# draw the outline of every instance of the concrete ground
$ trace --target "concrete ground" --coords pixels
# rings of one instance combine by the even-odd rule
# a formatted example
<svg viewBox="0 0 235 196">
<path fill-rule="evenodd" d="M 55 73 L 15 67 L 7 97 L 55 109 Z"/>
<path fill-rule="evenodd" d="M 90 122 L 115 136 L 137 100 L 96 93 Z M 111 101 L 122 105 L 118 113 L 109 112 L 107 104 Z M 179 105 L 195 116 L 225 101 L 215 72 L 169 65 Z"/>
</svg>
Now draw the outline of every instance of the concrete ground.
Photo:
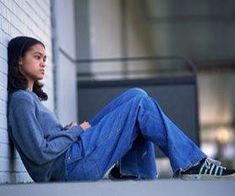
<svg viewBox="0 0 235 196">
<path fill-rule="evenodd" d="M 132 196 L 130 195 L 137 196 L 157 195 L 166 196 L 180 196 L 184 195 L 189 196 L 231 196 L 235 194 L 235 181 L 224 180 L 210 181 L 187 181 L 176 179 L 160 179 L 152 181 L 123 181 L 115 182 L 108 180 L 103 180 L 96 182 L 90 182 L 48 183 L 15 184 L 10 184 L 0 185 L 0 196 L 95 196 L 126 196 L 124 195 Z"/>
</svg>

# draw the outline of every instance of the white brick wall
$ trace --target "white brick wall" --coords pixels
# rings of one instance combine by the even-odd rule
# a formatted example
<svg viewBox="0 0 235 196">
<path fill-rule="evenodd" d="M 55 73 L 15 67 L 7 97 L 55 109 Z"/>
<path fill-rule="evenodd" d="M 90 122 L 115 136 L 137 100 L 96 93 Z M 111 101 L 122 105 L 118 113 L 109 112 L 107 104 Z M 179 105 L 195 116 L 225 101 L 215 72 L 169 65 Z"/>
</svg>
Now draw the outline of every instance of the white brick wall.
<svg viewBox="0 0 235 196">
<path fill-rule="evenodd" d="M 13 37 L 21 35 L 33 36 L 41 40 L 45 43 L 47 55 L 48 57 L 47 62 L 46 75 L 44 81 L 42 81 L 45 85 L 44 90 L 48 93 L 49 99 L 45 104 L 49 109 L 54 110 L 53 83 L 53 73 L 51 45 L 51 21 L 50 0 L 0 0 L 0 183 L 25 182 L 31 181 L 18 155 L 9 143 L 7 131 L 7 121 L 6 117 L 7 99 L 7 45 L 9 40 Z"/>
</svg>

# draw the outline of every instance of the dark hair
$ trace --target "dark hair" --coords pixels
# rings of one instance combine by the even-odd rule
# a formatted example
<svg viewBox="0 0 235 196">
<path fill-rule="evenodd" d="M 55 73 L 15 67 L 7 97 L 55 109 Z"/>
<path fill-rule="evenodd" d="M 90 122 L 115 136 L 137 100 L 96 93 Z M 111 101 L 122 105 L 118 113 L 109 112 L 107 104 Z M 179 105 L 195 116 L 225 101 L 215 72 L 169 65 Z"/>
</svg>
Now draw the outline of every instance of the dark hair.
<svg viewBox="0 0 235 196">
<path fill-rule="evenodd" d="M 30 37 L 23 36 L 19 36 L 10 40 L 8 44 L 8 92 L 10 92 L 21 89 L 26 91 L 28 82 L 24 75 L 19 71 L 19 62 L 21 58 L 25 55 L 27 51 L 29 51 L 32 46 L 39 43 L 40 44 L 45 48 L 45 45 L 40 41 L 34 38 Z M 48 95 L 42 90 L 43 84 L 36 80 L 34 83 L 33 88 L 33 92 L 38 96 L 41 101 L 47 100 L 48 99 Z"/>
</svg>

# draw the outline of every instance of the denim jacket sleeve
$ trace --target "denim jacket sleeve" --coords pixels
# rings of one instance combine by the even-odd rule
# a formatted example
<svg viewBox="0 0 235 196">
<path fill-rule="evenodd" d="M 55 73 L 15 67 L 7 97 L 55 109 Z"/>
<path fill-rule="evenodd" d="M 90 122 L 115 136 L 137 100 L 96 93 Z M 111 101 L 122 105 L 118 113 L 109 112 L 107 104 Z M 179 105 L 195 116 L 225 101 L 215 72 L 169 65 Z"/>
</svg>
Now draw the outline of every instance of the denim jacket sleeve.
<svg viewBox="0 0 235 196">
<path fill-rule="evenodd" d="M 44 138 L 44 133 L 40 124 L 36 116 L 34 104 L 24 99 L 20 99 L 16 104 L 12 104 L 11 109 L 9 113 L 9 120 L 12 133 L 13 140 L 25 155 L 29 159 L 35 163 L 40 165 L 48 162 L 54 159 L 60 155 L 68 149 L 71 145 L 73 143 L 77 140 L 79 136 L 83 131 L 83 130 L 80 126 L 76 126 L 70 129 L 66 130 L 56 131 L 48 137 Z"/>
</svg>

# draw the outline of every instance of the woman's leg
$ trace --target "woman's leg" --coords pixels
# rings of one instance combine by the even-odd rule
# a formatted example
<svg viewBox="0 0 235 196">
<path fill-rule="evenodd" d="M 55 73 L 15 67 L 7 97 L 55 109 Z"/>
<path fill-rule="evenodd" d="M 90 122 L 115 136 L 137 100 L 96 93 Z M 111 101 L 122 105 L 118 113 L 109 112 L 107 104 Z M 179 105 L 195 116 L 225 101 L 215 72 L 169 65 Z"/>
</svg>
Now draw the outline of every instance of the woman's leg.
<svg viewBox="0 0 235 196">
<path fill-rule="evenodd" d="M 143 137 L 155 143 L 166 155 L 169 159 L 174 173 L 179 169 L 184 171 L 189 168 L 193 165 L 206 157 L 206 155 L 200 150 L 198 146 L 187 137 L 164 113 L 161 109 L 157 101 L 150 97 L 145 97 L 139 105 L 140 109 L 139 108 L 138 120 L 140 129 Z"/>
<path fill-rule="evenodd" d="M 139 88 L 130 88 L 114 99 L 106 105 L 96 114 L 89 120 L 89 122 L 91 125 L 92 126 L 96 125 L 103 117 L 112 111 L 124 104 L 128 101 L 132 99 L 137 96 L 142 96 L 146 95 L 146 92 L 143 90 Z"/>
<path fill-rule="evenodd" d="M 149 141 L 145 140 L 141 137 L 138 137 L 136 141 L 133 144 L 132 148 L 119 160 L 118 161 L 119 166 L 121 169 L 120 173 L 121 172 L 125 177 L 130 176 L 138 176 L 140 172 L 141 173 L 143 178 L 150 179 L 156 178 L 155 150 L 153 143 Z M 140 88 L 135 87 L 129 89 L 125 91 L 120 95 L 114 99 L 104 107 L 89 121 L 91 125 L 92 126 L 96 125 L 102 118 L 110 112 L 121 106 L 130 100 L 136 97 L 137 96 L 147 96 L 146 92 Z M 149 166 L 147 167 L 143 167 L 137 170 L 138 165 L 143 165 L 143 163 L 147 164 Z M 149 156 L 143 156 L 147 151 Z M 137 158 L 140 162 L 136 162 Z M 142 159 L 140 159 L 137 157 L 142 157 Z"/>
<path fill-rule="evenodd" d="M 145 139 L 153 142 L 160 147 L 169 158 L 174 172 L 179 169 L 185 170 L 197 162 L 205 157 L 205 156 L 200 150 L 190 139 L 186 137 L 182 131 L 178 129 L 161 110 L 157 103 L 145 93 L 141 93 L 133 98 L 128 100 L 120 106 L 109 110 L 105 116 L 105 112 L 100 112 L 103 114 L 99 122 L 90 128 L 81 135 L 81 142 L 83 149 L 83 156 L 84 158 L 76 162 L 69 164 L 68 169 L 68 180 L 95 180 L 101 178 L 109 168 L 128 152 L 132 147 L 136 136 L 140 135 Z M 146 152 L 144 156 L 154 156 L 150 153 Z M 139 169 L 145 165 L 138 165 Z M 135 156 L 140 158 L 141 160 L 141 156 Z"/>
</svg>

